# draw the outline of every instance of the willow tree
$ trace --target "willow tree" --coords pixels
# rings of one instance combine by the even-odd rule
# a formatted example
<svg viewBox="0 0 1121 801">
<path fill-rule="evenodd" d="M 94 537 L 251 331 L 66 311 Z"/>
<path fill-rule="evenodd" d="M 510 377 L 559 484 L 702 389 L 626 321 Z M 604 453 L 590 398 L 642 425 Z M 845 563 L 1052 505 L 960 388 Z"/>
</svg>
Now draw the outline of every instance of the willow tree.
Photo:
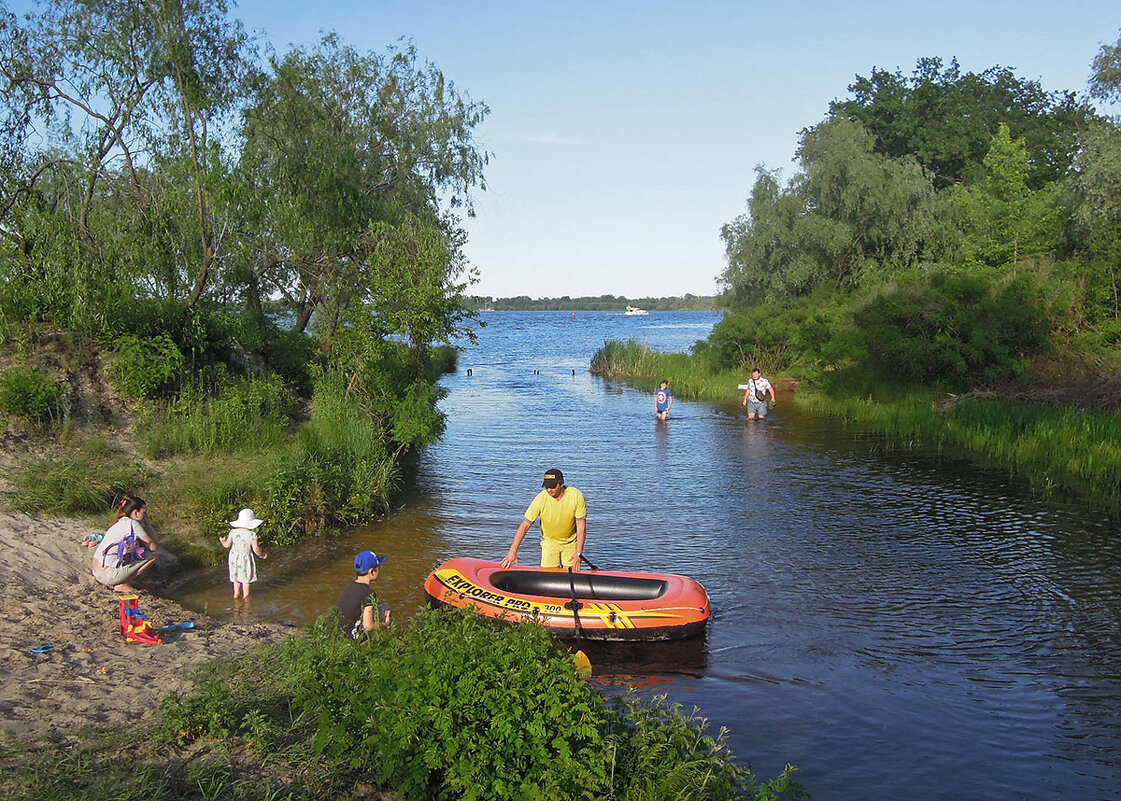
<svg viewBox="0 0 1121 801">
<path fill-rule="evenodd" d="M 1070 184 L 1074 217 L 1078 232 L 1100 276 L 1099 282 L 1105 289 L 1094 294 L 1104 295 L 1099 302 L 1118 330 L 1117 320 L 1121 320 L 1121 114 L 1112 118 L 1101 120 L 1090 126 L 1083 136 Z M 1091 63 L 1090 95 L 1104 103 L 1121 104 L 1121 36 L 1115 43 L 1102 46 Z"/>
<path fill-rule="evenodd" d="M 83 283 L 104 289 L 118 283 L 144 293 L 198 303 L 221 259 L 222 235 L 231 225 L 216 214 L 213 201 L 224 172 L 224 157 L 216 134 L 239 102 L 253 60 L 249 40 L 222 0 L 47 0 L 38 12 L 19 17 L 6 11 L 0 16 L 0 80 L 3 84 L 0 132 L 7 146 L 0 204 L 0 230 L 15 247 L 7 252 L 9 275 L 36 277 L 56 286 L 58 295 L 72 294 Z"/>
<path fill-rule="evenodd" d="M 246 113 L 238 175 L 252 212 L 241 244 L 260 288 L 281 297 L 291 311 L 297 330 L 313 327 L 328 346 L 342 326 L 359 326 L 376 337 L 405 335 L 418 345 L 450 337 L 466 314 L 461 295 L 470 279 L 461 251 L 463 239 L 458 213 L 471 213 L 471 189 L 484 187 L 482 171 L 489 157 L 475 142 L 472 134 L 489 110 L 458 92 L 433 65 L 421 61 L 410 45 L 382 55 L 357 52 L 329 34 L 313 49 L 297 49 L 273 59 L 269 73 Z"/>
<path fill-rule="evenodd" d="M 867 264 L 893 269 L 911 267 L 924 258 L 935 258 L 951 238 L 937 212 L 938 204 L 933 185 L 912 156 L 894 158 L 875 152 L 873 138 L 859 123 L 833 118 L 802 132 L 799 173 L 783 188 L 774 173 L 760 169 L 748 203 L 748 212 L 722 228 L 728 264 L 722 279 L 740 301 L 776 300 L 807 294 L 819 286 L 830 285 L 845 289 L 857 285 Z"/>
<path fill-rule="evenodd" d="M 1008 265 L 1014 268 L 1022 261 L 1044 256 L 1055 257 L 1063 237 L 1066 217 L 1054 184 L 1047 184 L 1033 190 L 1028 181 L 1032 167 L 1026 143 L 1021 139 L 1013 139 L 1008 126 L 1001 124 L 983 161 L 983 173 L 971 185 L 954 187 L 952 195 L 959 226 L 963 233 L 963 254 L 969 263 L 998 267 Z"/>
</svg>

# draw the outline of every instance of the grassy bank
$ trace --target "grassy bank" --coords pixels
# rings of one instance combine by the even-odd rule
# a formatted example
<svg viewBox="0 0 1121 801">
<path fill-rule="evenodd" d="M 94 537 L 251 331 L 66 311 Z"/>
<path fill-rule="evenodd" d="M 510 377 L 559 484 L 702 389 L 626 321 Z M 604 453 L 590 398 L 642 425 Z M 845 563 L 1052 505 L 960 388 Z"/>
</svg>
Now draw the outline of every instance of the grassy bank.
<svg viewBox="0 0 1121 801">
<path fill-rule="evenodd" d="M 472 801 L 598 799 L 633 801 L 801 798 L 789 767 L 780 777 L 763 784 L 734 760 L 725 743 L 725 732 L 706 734 L 707 721 L 658 699 L 643 702 L 632 696 L 606 698 L 577 676 L 571 658 L 539 625 L 508 626 L 463 613 L 427 610 L 404 629 L 381 630 L 368 644 L 343 640 L 330 620 L 243 660 L 210 663 L 191 692 L 166 698 L 151 731 L 88 736 L 79 751 L 15 748 L 3 752 L 0 792 L 13 801 L 28 799 L 227 799 L 467 799 Z M 381 794 L 384 787 L 395 788 L 401 795 Z"/>
<path fill-rule="evenodd" d="M 884 433 L 897 445 L 931 447 L 950 455 L 968 457 L 982 464 L 1006 470 L 1010 476 L 1028 482 L 1034 491 L 1045 496 L 1084 498 L 1116 517 L 1121 517 L 1121 415 L 1113 412 L 995 398 L 964 398 L 943 411 L 931 395 L 913 395 L 882 403 L 869 397 L 840 397 L 812 390 L 801 392 L 795 400 L 800 406 L 839 417 L 855 427 Z"/>
<path fill-rule="evenodd" d="M 965 398 L 951 404 L 941 403 L 947 396 L 933 391 L 901 390 L 897 387 L 846 389 L 839 383 L 801 381 L 793 402 L 801 407 L 840 418 L 855 428 L 884 433 L 896 447 L 926 447 L 1007 471 L 1010 476 L 1025 481 L 1039 494 L 1083 498 L 1115 517 L 1121 517 L 1121 413 L 1000 398 Z M 606 343 L 592 358 L 592 373 L 652 388 L 659 379 L 668 376 L 676 397 L 726 402 L 732 395 L 731 387 L 744 380 L 743 372 L 714 369 L 705 355 L 658 353 L 634 341 Z"/>
</svg>

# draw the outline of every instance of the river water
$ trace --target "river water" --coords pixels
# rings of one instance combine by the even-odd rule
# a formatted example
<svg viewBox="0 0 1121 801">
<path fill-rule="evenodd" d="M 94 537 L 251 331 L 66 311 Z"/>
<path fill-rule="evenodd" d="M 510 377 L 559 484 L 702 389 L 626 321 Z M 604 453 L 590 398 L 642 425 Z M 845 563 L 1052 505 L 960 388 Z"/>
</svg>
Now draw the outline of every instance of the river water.
<svg viewBox="0 0 1121 801">
<path fill-rule="evenodd" d="M 309 543 L 261 562 L 250 606 L 233 608 L 224 567 L 196 578 L 178 599 L 204 614 L 306 622 L 327 609 L 349 578 L 354 551 L 367 547 L 389 556 L 378 589 L 402 619 L 423 603 L 422 581 L 433 565 L 454 555 L 501 559 L 546 467 L 558 467 L 588 497 L 588 557 L 600 567 L 688 574 L 706 586 L 715 611 L 705 638 L 681 643 L 609 645 L 589 649 L 598 682 L 663 694 L 728 729 L 732 750 L 763 779 L 775 776 L 789 761 L 816 801 L 848 799 L 1121 799 L 1121 535 L 1104 516 L 1078 504 L 1038 500 L 1003 476 L 932 454 L 892 451 L 877 437 L 847 433 L 828 419 L 799 412 L 784 398 L 766 421 L 746 421 L 734 386 L 723 403 L 677 401 L 667 423 L 654 420 L 652 387 L 640 391 L 589 375 L 590 355 L 608 339 L 638 338 L 657 350 L 683 350 L 708 334 L 717 317 L 705 312 L 657 312 L 630 318 L 620 312 L 484 312 L 479 345 L 465 349 L 457 373 L 445 378 L 447 435 L 422 458 L 417 488 L 388 520 L 335 541 Z M 534 563 L 537 527 L 521 550 L 523 564 Z"/>
</svg>

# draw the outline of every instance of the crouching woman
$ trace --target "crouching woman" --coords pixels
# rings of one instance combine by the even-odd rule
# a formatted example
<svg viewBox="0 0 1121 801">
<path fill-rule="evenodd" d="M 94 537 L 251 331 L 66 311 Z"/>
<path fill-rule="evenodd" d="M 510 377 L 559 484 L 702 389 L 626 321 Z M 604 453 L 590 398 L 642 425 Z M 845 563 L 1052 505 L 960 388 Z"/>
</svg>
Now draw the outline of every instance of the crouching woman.
<svg viewBox="0 0 1121 801">
<path fill-rule="evenodd" d="M 150 569 L 157 559 L 157 545 L 146 527 L 148 521 L 145 501 L 137 496 L 125 495 L 117 512 L 117 519 L 94 549 L 91 568 L 95 580 L 119 593 L 136 592 L 130 582 Z"/>
</svg>

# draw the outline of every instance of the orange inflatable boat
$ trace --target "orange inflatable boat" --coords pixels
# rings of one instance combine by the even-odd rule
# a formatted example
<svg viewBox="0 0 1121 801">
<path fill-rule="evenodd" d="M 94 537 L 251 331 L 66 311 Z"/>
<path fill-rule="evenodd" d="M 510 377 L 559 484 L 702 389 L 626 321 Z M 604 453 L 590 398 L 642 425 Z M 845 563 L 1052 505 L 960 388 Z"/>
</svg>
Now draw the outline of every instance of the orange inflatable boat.
<svg viewBox="0 0 1121 801">
<path fill-rule="evenodd" d="M 569 571 L 558 568 L 514 567 L 503 569 L 499 563 L 461 557 L 447 561 L 431 572 L 424 585 L 431 604 L 470 609 L 485 616 L 513 621 L 533 620 L 556 632 L 559 637 L 595 640 L 670 640 L 702 634 L 712 611 L 707 594 L 697 581 L 679 575 L 598 570 Z"/>
</svg>

